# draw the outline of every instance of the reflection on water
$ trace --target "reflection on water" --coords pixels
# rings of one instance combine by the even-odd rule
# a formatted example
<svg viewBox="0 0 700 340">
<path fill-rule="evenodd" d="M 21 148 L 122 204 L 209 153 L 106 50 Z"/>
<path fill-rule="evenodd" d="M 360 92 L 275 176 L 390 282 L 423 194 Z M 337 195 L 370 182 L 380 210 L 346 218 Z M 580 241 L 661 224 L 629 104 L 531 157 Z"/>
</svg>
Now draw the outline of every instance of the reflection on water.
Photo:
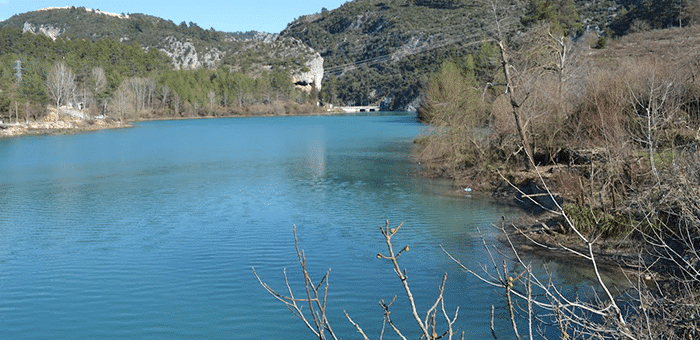
<svg viewBox="0 0 700 340">
<path fill-rule="evenodd" d="M 447 195 L 450 182 L 416 177 L 409 158 L 413 139 L 425 128 L 409 115 L 347 116 L 325 117 L 286 117 L 147 122 L 136 128 L 68 136 L 41 136 L 0 140 L 0 327 L 7 338 L 261 338 L 274 339 L 309 338 L 308 330 L 257 285 L 251 266 L 275 289 L 284 289 L 282 270 L 288 268 L 290 283 L 297 289 L 303 288 L 296 265 L 291 226 L 298 225 L 300 247 L 304 248 L 311 274 L 318 278 L 330 267 L 329 314 L 336 332 L 348 338 L 356 332 L 341 313 L 345 309 L 374 338 L 381 332 L 382 313 L 377 301 L 390 299 L 402 289 L 389 264 L 375 258 L 385 248 L 377 227 L 386 219 L 406 225 L 394 241 L 411 247 L 401 258 L 420 309 L 425 310 L 433 302 L 442 273 L 448 272 L 447 309 L 461 308 L 457 326 L 473 339 L 489 336 L 490 305 L 497 305 L 497 323 L 507 332 L 507 318 L 500 294 L 457 269 L 438 248 L 440 244 L 472 268 L 489 260 L 479 240 L 480 232 L 493 239 L 492 221 L 514 212 L 475 193 L 470 197 Z M 400 295 L 392 315 L 409 337 L 418 333 Z"/>
</svg>

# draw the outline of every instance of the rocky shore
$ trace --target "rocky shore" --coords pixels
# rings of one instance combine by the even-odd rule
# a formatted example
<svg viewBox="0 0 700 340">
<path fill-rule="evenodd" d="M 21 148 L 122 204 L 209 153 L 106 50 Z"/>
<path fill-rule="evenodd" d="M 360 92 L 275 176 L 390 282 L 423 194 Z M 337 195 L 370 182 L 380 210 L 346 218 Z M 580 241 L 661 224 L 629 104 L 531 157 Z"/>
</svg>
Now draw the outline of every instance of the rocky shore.
<svg viewBox="0 0 700 340">
<path fill-rule="evenodd" d="M 43 119 L 36 121 L 0 124 L 0 138 L 5 138 L 26 135 L 63 134 L 69 134 L 87 131 L 128 127 L 133 125 L 113 119 L 101 117 L 96 118 L 79 115 L 66 114 L 63 112 L 59 115 L 54 111 L 50 111 Z"/>
</svg>

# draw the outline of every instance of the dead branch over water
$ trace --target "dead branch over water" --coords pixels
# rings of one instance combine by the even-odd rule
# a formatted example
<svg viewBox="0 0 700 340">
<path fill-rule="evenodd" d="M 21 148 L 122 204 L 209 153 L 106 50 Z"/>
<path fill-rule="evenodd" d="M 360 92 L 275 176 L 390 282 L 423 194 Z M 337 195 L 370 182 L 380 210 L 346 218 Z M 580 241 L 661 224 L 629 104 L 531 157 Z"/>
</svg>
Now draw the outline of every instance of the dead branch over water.
<svg viewBox="0 0 700 340">
<path fill-rule="evenodd" d="M 253 272 L 261 285 L 270 295 L 287 306 L 293 314 L 299 318 L 319 339 L 337 339 L 326 316 L 329 268 L 318 285 L 314 285 L 306 267 L 306 261 L 303 250 L 299 249 L 295 225 L 294 230 L 294 239 L 301 271 L 305 281 L 305 296 L 300 298 L 295 296 L 287 277 L 286 270 L 283 272 L 287 293 L 280 293 L 273 289 L 260 278 L 253 267 Z M 399 256 L 410 249 L 407 244 L 396 253 L 391 239 L 395 236 L 404 224 L 391 228 L 388 219 L 380 230 L 387 246 L 388 255 L 377 253 L 377 258 L 389 260 L 392 264 L 394 271 L 401 283 L 411 307 L 411 313 L 421 333 L 421 338 L 430 339 L 453 339 L 456 333 L 454 326 L 458 316 L 459 307 L 451 314 L 446 310 L 444 302 L 444 289 L 447 278 L 447 273 L 444 274 L 438 289 L 438 296 L 431 307 L 425 313 L 422 318 L 415 304 L 415 300 L 408 281 L 407 269 L 401 267 L 398 261 Z M 392 311 L 391 306 L 398 296 L 394 296 L 390 302 L 380 301 L 379 305 L 384 310 L 383 325 L 388 325 L 393 332 L 402 339 L 407 339 L 391 318 Z M 351 318 L 348 312 L 344 310 L 345 317 L 357 330 L 364 339 L 368 339 L 360 325 Z M 308 304 L 309 309 L 304 313 L 301 303 Z M 378 338 L 383 338 L 385 326 Z M 443 323 L 438 321 L 444 319 Z"/>
</svg>

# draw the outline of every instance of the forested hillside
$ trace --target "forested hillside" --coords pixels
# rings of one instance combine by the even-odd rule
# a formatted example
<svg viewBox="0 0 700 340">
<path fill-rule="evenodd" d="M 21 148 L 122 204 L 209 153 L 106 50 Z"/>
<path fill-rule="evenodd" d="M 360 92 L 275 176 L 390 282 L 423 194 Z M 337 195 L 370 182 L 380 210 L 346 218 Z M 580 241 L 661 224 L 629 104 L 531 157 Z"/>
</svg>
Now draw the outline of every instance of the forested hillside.
<svg viewBox="0 0 700 340">
<path fill-rule="evenodd" d="M 253 32 L 233 34 L 201 29 L 194 23 L 176 25 L 169 21 L 141 14 L 123 15 L 107 14 L 83 8 L 66 8 L 37 11 L 14 16 L 0 25 L 0 119 L 19 116 L 37 119 L 46 113 L 46 104 L 62 105 L 79 103 L 93 113 L 128 119 L 152 117 L 173 117 L 221 114 L 281 113 L 313 110 L 316 102 L 313 77 L 309 66 L 318 64 L 319 55 L 297 40 Z M 65 90 L 71 93 L 59 100 L 52 94 L 50 81 L 53 69 L 59 63 L 66 65 L 71 85 Z M 306 85 L 305 91 L 295 88 L 294 81 Z"/>
<path fill-rule="evenodd" d="M 428 74 L 436 72 L 443 60 L 462 57 L 474 50 L 474 42 L 486 37 L 481 27 L 481 22 L 488 13 L 488 9 L 480 4 L 457 1 L 391 1 L 362 0 L 349 2 L 337 9 L 303 17 L 288 25 L 281 35 L 299 38 L 324 56 L 327 88 L 322 94 L 324 100 L 355 105 L 380 102 L 385 109 L 403 109 L 411 106 L 415 108 L 416 103 L 411 104 L 418 96 L 426 83 Z M 517 12 L 520 8 L 514 3 L 511 12 Z"/>
<path fill-rule="evenodd" d="M 438 70 L 443 61 L 450 60 L 454 61 L 478 51 L 482 41 L 492 39 L 496 30 L 495 24 L 497 20 L 508 35 L 518 34 L 534 23 L 546 17 L 567 15 L 575 26 L 569 34 L 580 38 L 585 32 L 607 38 L 646 29 L 659 28 L 682 24 L 687 12 L 686 7 L 697 2 L 684 0 L 643 1 L 639 0 L 557 0 L 497 1 L 499 11 L 494 15 L 490 1 L 430 0 L 357 0 L 346 3 L 338 9 L 304 16 L 289 24 L 280 35 L 298 38 L 319 52 L 325 61 L 327 87 L 321 93 L 323 100 L 345 105 L 375 103 L 392 110 L 417 108 L 417 99 L 427 85 L 429 76 Z"/>
</svg>

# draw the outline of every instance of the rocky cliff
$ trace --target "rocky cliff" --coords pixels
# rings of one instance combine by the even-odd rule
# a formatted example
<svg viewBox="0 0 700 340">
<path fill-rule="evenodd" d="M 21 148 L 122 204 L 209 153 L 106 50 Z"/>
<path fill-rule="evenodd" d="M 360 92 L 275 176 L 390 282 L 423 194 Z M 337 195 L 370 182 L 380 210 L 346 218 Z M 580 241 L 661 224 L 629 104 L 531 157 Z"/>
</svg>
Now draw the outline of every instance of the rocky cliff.
<svg viewBox="0 0 700 340">
<path fill-rule="evenodd" d="M 462 56 L 475 50 L 464 46 L 476 39 L 475 34 L 483 28 L 472 22 L 474 18 L 483 16 L 486 9 L 456 1 L 357 0 L 345 4 L 335 10 L 301 17 L 288 25 L 280 36 L 297 38 L 317 51 L 323 59 L 327 80 L 335 88 L 326 90 L 325 99 L 339 105 L 357 105 L 376 104 L 387 110 L 413 110 L 430 74 L 436 71 L 444 59 Z"/>
<path fill-rule="evenodd" d="M 57 37 L 63 33 L 63 29 L 59 28 L 60 27 L 55 27 L 49 24 L 47 25 L 42 24 L 38 26 L 38 27 L 29 22 L 25 22 L 22 29 L 22 32 L 25 33 L 29 32 L 35 34 L 42 34 L 50 38 L 55 41 Z"/>
<path fill-rule="evenodd" d="M 315 53 L 315 57 L 305 63 L 306 69 L 292 74 L 292 80 L 296 86 L 303 89 L 308 92 L 310 92 L 314 89 L 319 92 L 322 88 L 322 82 L 324 73 L 323 66 L 324 59 L 320 55 L 319 53 Z"/>
<path fill-rule="evenodd" d="M 167 36 L 164 40 L 164 44 L 157 48 L 171 58 L 174 69 L 195 69 L 203 67 L 210 68 L 216 67 L 225 55 L 224 52 L 215 47 L 211 47 L 207 48 L 203 51 L 197 51 L 197 47 L 193 44 L 191 40 L 181 41 L 177 38 L 173 36 Z"/>
</svg>

